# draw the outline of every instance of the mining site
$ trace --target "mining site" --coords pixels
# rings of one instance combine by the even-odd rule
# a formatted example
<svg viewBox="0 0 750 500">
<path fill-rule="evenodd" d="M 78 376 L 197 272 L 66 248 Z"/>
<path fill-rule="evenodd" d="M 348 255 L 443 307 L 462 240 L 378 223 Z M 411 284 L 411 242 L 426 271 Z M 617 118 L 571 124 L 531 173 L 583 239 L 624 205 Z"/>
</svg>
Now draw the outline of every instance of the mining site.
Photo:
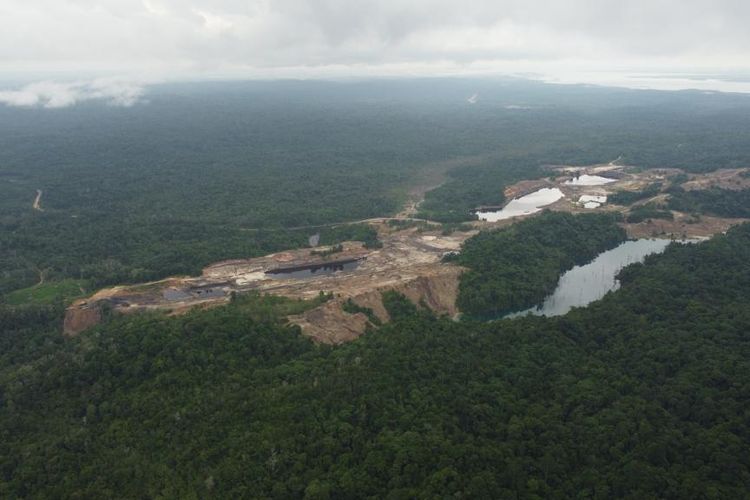
<svg viewBox="0 0 750 500">
<path fill-rule="evenodd" d="M 474 223 L 477 228 L 497 228 L 507 226 L 522 217 L 531 215 L 545 209 L 575 213 L 584 213 L 596 210 L 618 212 L 626 216 L 635 208 L 647 205 L 665 208 L 669 197 L 668 190 L 676 184 L 687 191 L 716 188 L 738 190 L 750 188 L 749 169 L 724 169 L 704 174 L 688 174 L 677 168 L 643 169 L 622 165 L 605 164 L 584 167 L 576 166 L 553 165 L 546 167 L 550 174 L 547 178 L 521 181 L 504 189 L 505 198 L 510 201 L 502 206 L 483 206 L 476 209 L 477 214 L 494 215 Z M 625 220 L 620 224 L 631 238 L 703 238 L 725 232 L 733 225 L 746 221 L 746 219 L 718 217 L 704 214 L 696 215 L 671 210 L 672 219 L 648 219 L 638 222 L 629 222 Z M 609 197 L 616 192 L 634 192 L 643 190 L 653 185 L 661 186 L 656 193 L 626 205 L 620 205 L 612 202 Z M 528 197 L 533 198 L 542 191 L 557 191 L 552 197 L 542 196 L 541 204 L 521 204 L 520 210 L 511 210 L 504 214 L 513 204 Z"/>
<path fill-rule="evenodd" d="M 638 205 L 663 203 L 668 196 L 665 192 L 683 172 L 677 169 L 641 170 L 610 164 L 587 167 L 549 166 L 550 176 L 544 179 L 521 181 L 505 189 L 506 204 L 498 207 L 477 207 L 477 214 L 491 214 L 490 220 L 477 220 L 470 224 L 471 230 L 443 234 L 441 227 L 406 217 L 395 218 L 407 226 L 389 225 L 390 217 L 365 221 L 376 226 L 382 248 L 367 249 L 361 242 L 345 242 L 336 247 L 318 247 L 284 251 L 253 259 L 223 261 L 210 265 L 198 277 L 174 277 L 149 283 L 103 289 L 88 298 L 76 301 L 67 309 L 63 330 L 66 335 L 74 335 L 100 322 L 103 308 L 123 314 L 151 311 L 179 314 L 197 307 L 212 307 L 229 302 L 234 294 L 255 292 L 299 299 L 311 299 L 322 293 L 331 294 L 333 298 L 316 308 L 288 320 L 300 326 L 304 334 L 321 343 L 338 344 L 357 338 L 373 323 L 366 313 L 345 311 L 345 304 L 350 302 L 361 308 L 368 309 L 383 323 L 389 319 L 381 300 L 381 292 L 395 290 L 438 314 L 458 317 L 455 304 L 462 267 L 441 261 L 446 254 L 460 251 L 462 243 L 482 229 L 497 229 L 545 209 L 574 212 L 598 210 L 617 211 L 626 214 Z M 744 220 L 685 214 L 674 211 L 672 220 L 650 219 L 635 223 L 621 222 L 631 238 L 684 238 L 708 237 Z M 745 169 L 719 171 L 703 175 L 689 175 L 684 189 L 705 189 L 711 187 L 742 189 L 750 185 Z M 638 191 L 656 183 L 662 187 L 654 195 L 626 206 L 609 203 L 608 197 L 617 191 Z M 553 195 L 541 204 L 524 204 L 523 199 L 541 192 Z"/>
<path fill-rule="evenodd" d="M 300 325 L 305 333 L 317 341 L 336 344 L 355 338 L 365 331 L 369 320 L 364 313 L 349 314 L 342 311 L 342 304 L 348 300 L 372 310 L 381 321 L 388 321 L 388 316 L 380 300 L 380 293 L 385 290 L 397 290 L 417 303 L 422 302 L 439 314 L 456 315 L 455 301 L 461 268 L 440 262 L 446 253 L 459 251 L 462 242 L 477 231 L 459 232 L 446 236 L 437 231 L 421 231 L 416 228 L 393 230 L 383 223 L 378 226 L 383 248 L 368 249 L 358 242 L 345 242 L 337 252 L 321 256 L 328 248 L 291 250 L 253 259 L 224 261 L 206 267 L 200 277 L 177 277 L 140 285 L 115 287 L 102 290 L 87 299 L 77 301 L 67 309 L 64 328 L 66 335 L 73 335 L 100 321 L 102 304 L 116 312 L 128 314 L 140 311 L 159 310 L 175 314 L 197 307 L 208 307 L 228 302 L 233 294 L 253 291 L 303 299 L 313 298 L 321 293 L 332 293 L 334 298 L 323 305 L 298 317 L 289 318 L 291 322 Z"/>
</svg>

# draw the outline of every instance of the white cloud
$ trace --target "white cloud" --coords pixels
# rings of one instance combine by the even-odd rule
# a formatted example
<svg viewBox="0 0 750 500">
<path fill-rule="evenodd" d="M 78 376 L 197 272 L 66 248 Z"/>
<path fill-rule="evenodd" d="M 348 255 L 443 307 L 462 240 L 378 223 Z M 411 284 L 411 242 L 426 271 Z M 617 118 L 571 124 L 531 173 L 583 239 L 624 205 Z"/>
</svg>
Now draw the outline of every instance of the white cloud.
<svg viewBox="0 0 750 500">
<path fill-rule="evenodd" d="M 226 18 L 203 10 L 196 9 L 192 9 L 193 13 L 199 16 L 203 19 L 203 28 L 206 33 L 210 35 L 220 35 L 229 32 L 234 26 L 233 22 Z"/>
<path fill-rule="evenodd" d="M 17 90 L 0 90 L 0 103 L 11 106 L 28 107 L 59 108 L 68 107 L 84 101 L 99 100 L 111 105 L 128 107 L 137 103 L 145 91 L 141 85 L 116 79 L 97 79 L 89 82 L 71 82 L 67 83 L 51 81 L 46 81 L 29 84 Z"/>
<path fill-rule="evenodd" d="M 556 69 L 596 71 L 656 69 L 660 71 L 750 71 L 750 31 L 746 27 L 750 14 L 750 1 L 735 0 L 287 0 L 0 0 L 0 75 L 39 71 L 57 71 L 192 77 L 232 75 L 251 77 L 282 73 L 290 76 L 387 74 L 398 69 L 403 74 L 461 73 L 480 66 L 502 72 L 523 70 L 546 74 Z"/>
</svg>

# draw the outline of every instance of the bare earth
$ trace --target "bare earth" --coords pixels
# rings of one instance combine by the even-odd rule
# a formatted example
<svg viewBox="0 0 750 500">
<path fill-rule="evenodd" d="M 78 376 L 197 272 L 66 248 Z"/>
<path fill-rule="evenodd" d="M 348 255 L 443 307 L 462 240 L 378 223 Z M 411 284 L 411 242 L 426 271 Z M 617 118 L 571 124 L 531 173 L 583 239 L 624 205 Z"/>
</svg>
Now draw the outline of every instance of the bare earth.
<svg viewBox="0 0 750 500">
<path fill-rule="evenodd" d="M 232 293 L 255 291 L 293 298 L 310 299 L 322 292 L 334 294 L 334 299 L 320 307 L 290 320 L 302 327 L 304 333 L 321 342 L 338 344 L 363 334 L 367 325 L 366 315 L 345 313 L 340 306 L 349 298 L 360 306 L 371 308 L 381 320 L 388 321 L 388 316 L 380 301 L 381 291 L 396 290 L 411 298 L 417 303 L 423 302 L 437 313 L 456 315 L 455 301 L 461 268 L 439 262 L 446 252 L 458 251 L 463 241 L 476 232 L 472 231 L 444 236 L 437 232 L 420 232 L 413 228 L 394 232 L 384 224 L 380 224 L 382 248 L 368 251 L 359 242 L 345 242 L 343 251 L 324 259 L 311 253 L 311 249 L 291 250 L 253 259 L 226 261 L 207 266 L 200 277 L 178 277 L 140 285 L 104 289 L 87 299 L 79 300 L 69 307 L 66 315 L 65 334 L 73 335 L 99 321 L 99 315 L 90 311 L 106 302 L 116 311 L 122 313 L 151 310 L 159 310 L 180 313 L 197 306 L 205 307 L 227 303 Z M 275 269 L 337 262 L 356 259 L 360 262 L 356 269 L 305 278 L 275 278 L 266 273 Z"/>
</svg>

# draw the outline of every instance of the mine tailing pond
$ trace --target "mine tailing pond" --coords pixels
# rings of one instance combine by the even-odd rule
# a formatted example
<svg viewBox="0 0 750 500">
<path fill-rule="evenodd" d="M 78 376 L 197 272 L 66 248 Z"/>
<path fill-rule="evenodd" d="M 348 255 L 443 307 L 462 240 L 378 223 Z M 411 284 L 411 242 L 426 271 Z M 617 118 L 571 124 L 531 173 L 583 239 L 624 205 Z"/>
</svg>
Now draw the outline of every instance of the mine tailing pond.
<svg viewBox="0 0 750 500">
<path fill-rule="evenodd" d="M 359 258 L 354 260 L 324 263 L 271 270 L 267 271 L 266 275 L 273 279 L 303 279 L 317 277 L 324 275 L 328 275 L 343 271 L 348 271 L 356 269 L 360 263 Z"/>
<path fill-rule="evenodd" d="M 565 196 L 559 188 L 543 188 L 530 194 L 512 200 L 504 207 L 500 210 L 482 211 L 477 211 L 476 214 L 479 220 L 494 222 L 507 219 L 518 216 L 532 214 L 540 211 L 544 207 L 553 203 Z"/>
</svg>

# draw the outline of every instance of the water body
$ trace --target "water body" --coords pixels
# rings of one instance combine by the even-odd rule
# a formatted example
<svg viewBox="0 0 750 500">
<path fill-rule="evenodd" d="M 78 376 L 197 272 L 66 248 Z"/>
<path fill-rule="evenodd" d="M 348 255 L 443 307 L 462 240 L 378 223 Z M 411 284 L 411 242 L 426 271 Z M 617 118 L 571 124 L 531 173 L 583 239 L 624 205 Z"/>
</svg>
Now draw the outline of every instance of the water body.
<svg viewBox="0 0 750 500">
<path fill-rule="evenodd" d="M 496 211 L 489 211 L 475 212 L 479 219 L 491 222 L 502 220 L 522 215 L 535 213 L 540 211 L 543 207 L 554 203 L 565 196 L 559 188 L 543 188 L 528 195 L 510 201 L 502 210 Z"/>
<path fill-rule="evenodd" d="M 601 176 L 585 174 L 571 180 L 565 182 L 564 185 L 583 186 L 593 186 L 609 184 L 617 180 Z"/>
<path fill-rule="evenodd" d="M 193 298 L 207 298 L 220 297 L 226 295 L 227 290 L 223 288 L 204 287 L 206 288 L 185 289 L 173 288 L 169 288 L 162 291 L 162 294 L 165 299 L 169 301 L 181 301 Z"/>
<path fill-rule="evenodd" d="M 223 288 L 197 288 L 190 291 L 195 296 L 199 298 L 220 297 L 226 295 L 227 291 Z"/>
<path fill-rule="evenodd" d="M 575 307 L 583 307 L 594 301 L 601 299 L 607 293 L 618 289 L 620 284 L 616 277 L 620 270 L 628 265 L 643 261 L 647 255 L 664 251 L 671 241 L 663 239 L 641 239 L 622 243 L 614 249 L 603 252 L 588 264 L 575 267 L 562 275 L 555 291 L 539 306 L 523 311 L 510 314 L 506 318 L 513 318 L 530 314 L 541 316 L 557 316 L 565 314 Z M 696 240 L 688 240 L 684 242 L 693 242 Z"/>
<path fill-rule="evenodd" d="M 338 272 L 354 270 L 358 267 L 359 261 L 342 263 L 324 264 L 310 267 L 303 269 L 287 270 L 289 271 L 281 270 L 266 272 L 266 276 L 275 279 L 307 279 L 326 275 L 330 275 Z"/>
<path fill-rule="evenodd" d="M 162 294 L 165 299 L 169 301 L 178 301 L 190 299 L 192 296 L 186 291 L 182 289 L 172 288 L 167 289 L 163 290 Z"/>
</svg>

